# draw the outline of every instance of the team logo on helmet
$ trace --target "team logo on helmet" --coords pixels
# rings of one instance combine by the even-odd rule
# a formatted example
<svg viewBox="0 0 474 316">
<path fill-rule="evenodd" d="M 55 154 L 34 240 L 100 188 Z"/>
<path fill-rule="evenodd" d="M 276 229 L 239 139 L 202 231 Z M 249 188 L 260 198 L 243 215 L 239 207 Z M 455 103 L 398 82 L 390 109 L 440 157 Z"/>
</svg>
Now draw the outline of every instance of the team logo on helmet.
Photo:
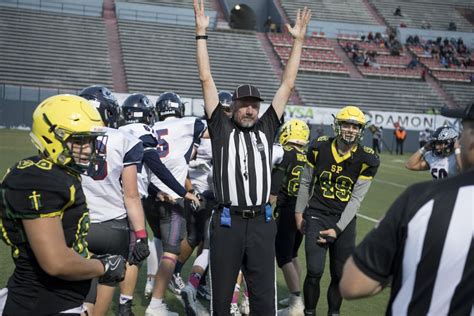
<svg viewBox="0 0 474 316">
<path fill-rule="evenodd" d="M 435 155 L 442 156 L 448 156 L 452 153 L 454 149 L 454 145 L 458 137 L 458 133 L 452 127 L 444 126 L 437 129 L 434 133 L 431 140 L 431 147 L 432 151 Z"/>
</svg>

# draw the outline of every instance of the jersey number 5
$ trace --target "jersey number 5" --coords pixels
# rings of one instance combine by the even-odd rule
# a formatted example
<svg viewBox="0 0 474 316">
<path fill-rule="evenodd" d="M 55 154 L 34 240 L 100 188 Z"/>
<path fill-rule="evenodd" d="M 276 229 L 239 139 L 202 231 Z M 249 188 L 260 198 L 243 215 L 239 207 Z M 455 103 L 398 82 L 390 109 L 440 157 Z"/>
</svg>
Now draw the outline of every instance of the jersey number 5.
<svg viewBox="0 0 474 316">
<path fill-rule="evenodd" d="M 157 149 L 159 153 L 160 158 L 162 158 L 166 157 L 169 153 L 169 146 L 168 142 L 164 139 L 162 137 L 166 135 L 168 135 L 168 129 L 162 129 L 154 131 L 156 132 L 158 142 Z"/>
</svg>

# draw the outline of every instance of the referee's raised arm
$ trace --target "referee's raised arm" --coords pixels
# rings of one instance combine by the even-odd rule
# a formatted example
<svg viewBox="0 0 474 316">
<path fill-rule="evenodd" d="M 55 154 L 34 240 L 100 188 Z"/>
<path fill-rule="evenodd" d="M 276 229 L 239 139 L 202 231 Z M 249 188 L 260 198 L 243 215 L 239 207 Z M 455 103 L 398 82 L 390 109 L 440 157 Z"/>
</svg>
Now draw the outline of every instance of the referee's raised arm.
<svg viewBox="0 0 474 316">
<path fill-rule="evenodd" d="M 286 104 L 294 87 L 297 74 L 300 62 L 303 45 L 304 43 L 307 26 L 311 18 L 311 10 L 306 7 L 302 10 L 298 8 L 295 25 L 292 28 L 289 24 L 285 24 L 288 31 L 294 38 L 292 49 L 286 66 L 282 78 L 281 84 L 274 97 L 272 104 L 278 117 L 281 118 L 284 112 Z"/>
<path fill-rule="evenodd" d="M 219 102 L 217 89 L 211 74 L 209 56 L 207 46 L 207 38 L 206 31 L 209 24 L 209 17 L 205 15 L 204 4 L 204 0 L 194 0 L 194 7 L 196 28 L 197 56 L 198 71 L 202 87 L 204 102 L 204 106 L 206 115 L 209 119 Z"/>
</svg>

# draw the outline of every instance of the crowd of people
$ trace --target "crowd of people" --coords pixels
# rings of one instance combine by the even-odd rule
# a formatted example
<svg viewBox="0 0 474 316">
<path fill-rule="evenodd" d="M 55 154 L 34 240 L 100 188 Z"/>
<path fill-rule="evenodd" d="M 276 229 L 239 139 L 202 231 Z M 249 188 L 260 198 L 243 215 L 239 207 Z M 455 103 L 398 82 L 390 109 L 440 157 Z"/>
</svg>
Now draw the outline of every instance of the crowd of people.
<svg viewBox="0 0 474 316">
<path fill-rule="evenodd" d="M 418 35 L 410 36 L 406 40 L 407 46 L 419 46 L 423 47 L 423 57 L 432 58 L 438 62 L 440 66 L 446 68 L 465 69 L 469 67 L 473 67 L 474 63 L 471 56 L 472 52 L 465 44 L 462 38 L 454 39 L 456 38 L 451 38 L 451 39 L 439 37 L 435 40 L 422 40 Z"/>
<path fill-rule="evenodd" d="M 118 315 L 131 316 L 139 266 L 146 260 L 148 278 L 145 293 L 150 299 L 145 316 L 179 315 L 165 303 L 165 291 L 169 287 L 182 298 L 186 315 L 315 315 L 320 293 L 320 283 L 328 253 L 331 279 L 327 294 L 329 315 L 339 315 L 343 300 L 376 294 L 393 279 L 392 294 L 387 313 L 396 315 L 415 307 L 414 314 L 467 314 L 472 311 L 473 271 L 473 229 L 464 218 L 472 214 L 472 203 L 455 203 L 457 199 L 472 199 L 474 155 L 474 104 L 465 110 L 445 113 L 463 119 L 463 135 L 461 141 L 448 129 L 438 130 L 412 161 L 415 170 L 440 169 L 441 162 L 450 166 L 447 174 L 437 172 L 435 178 L 452 177 L 452 181 L 417 185 L 407 190 L 395 203 L 376 229 L 356 248 L 356 215 L 378 171 L 381 160 L 374 150 L 361 144 L 368 122 L 364 114 L 357 106 L 345 106 L 333 117 L 334 136 L 323 135 L 311 139 L 308 125 L 304 121 L 293 119 L 283 124 L 284 110 L 295 84 L 311 10 L 299 9 L 294 26 L 286 26 L 295 41 L 279 87 L 268 109 L 260 116 L 260 105 L 263 99 L 258 88 L 250 84 L 239 85 L 232 93 L 218 90 L 212 76 L 207 46 L 209 18 L 205 13 L 204 0 L 194 0 L 196 56 L 204 103 L 205 117 L 184 117 L 185 105 L 178 94 L 170 91 L 162 93 L 154 105 L 145 94 L 133 93 L 119 106 L 116 97 L 107 87 L 96 85 L 86 87 L 77 95 L 57 95 L 44 100 L 34 111 L 31 138 L 38 151 L 37 155 L 21 160 L 8 171 L 1 184 L 0 215 L 3 241 L 10 247 L 15 269 L 6 286 L 0 293 L 0 311 L 5 315 L 107 315 L 115 288 L 119 286 Z M 411 256 L 412 243 L 420 244 L 419 238 L 434 239 L 413 252 L 421 257 L 421 250 L 429 252 L 420 259 L 421 268 L 411 260 L 408 273 L 413 282 L 401 278 L 401 263 Z M 285 309 L 277 310 L 275 265 L 282 269 L 289 294 Z M 419 212 L 426 218 L 426 236 L 413 234 L 409 227 Z M 187 280 L 181 279 L 182 268 L 197 248 L 197 255 Z M 303 287 L 298 252 L 303 240 L 306 257 Z M 431 265 L 434 261 L 450 275 L 441 275 L 443 287 L 437 284 L 437 271 Z M 211 300 L 209 311 L 199 303 L 198 296 Z M 449 258 L 448 263 L 430 252 L 431 248 Z M 237 305 L 241 285 L 245 285 L 241 307 Z M 415 287 L 417 295 L 406 294 L 405 286 Z M 452 153 L 456 158 L 456 169 L 451 169 Z M 431 223 L 443 219 L 444 226 Z M 444 238 L 450 249 L 443 248 Z M 430 149 L 433 157 L 425 155 Z"/>
<path fill-rule="evenodd" d="M 394 33 L 388 31 L 388 35 L 383 35 L 379 32 L 374 33 L 370 32 L 366 35 L 360 36 L 360 41 L 348 42 L 347 41 L 343 49 L 349 56 L 356 65 L 367 67 L 373 67 L 379 69 L 380 65 L 377 61 L 378 49 L 388 49 L 391 56 L 400 56 L 403 50 L 402 45 L 396 37 Z M 377 46 L 378 48 L 370 49 L 364 49 L 362 43 L 369 43 Z"/>
</svg>

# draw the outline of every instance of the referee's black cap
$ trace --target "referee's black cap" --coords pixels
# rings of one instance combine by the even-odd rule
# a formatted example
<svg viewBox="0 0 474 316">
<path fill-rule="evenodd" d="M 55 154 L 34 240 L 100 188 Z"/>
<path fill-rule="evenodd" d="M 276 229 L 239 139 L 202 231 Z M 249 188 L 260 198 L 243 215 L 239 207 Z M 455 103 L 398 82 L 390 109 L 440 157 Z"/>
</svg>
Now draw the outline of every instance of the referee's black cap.
<svg viewBox="0 0 474 316">
<path fill-rule="evenodd" d="M 449 108 L 446 106 L 441 109 L 441 115 L 448 117 L 456 118 L 460 118 L 466 120 L 474 120 L 474 103 L 472 103 L 463 108 Z"/>
<path fill-rule="evenodd" d="M 245 98 L 254 98 L 259 100 L 260 101 L 265 101 L 261 97 L 259 90 L 254 86 L 249 84 L 245 84 L 237 87 L 234 91 L 232 96 L 232 100 L 237 100 Z"/>
</svg>

